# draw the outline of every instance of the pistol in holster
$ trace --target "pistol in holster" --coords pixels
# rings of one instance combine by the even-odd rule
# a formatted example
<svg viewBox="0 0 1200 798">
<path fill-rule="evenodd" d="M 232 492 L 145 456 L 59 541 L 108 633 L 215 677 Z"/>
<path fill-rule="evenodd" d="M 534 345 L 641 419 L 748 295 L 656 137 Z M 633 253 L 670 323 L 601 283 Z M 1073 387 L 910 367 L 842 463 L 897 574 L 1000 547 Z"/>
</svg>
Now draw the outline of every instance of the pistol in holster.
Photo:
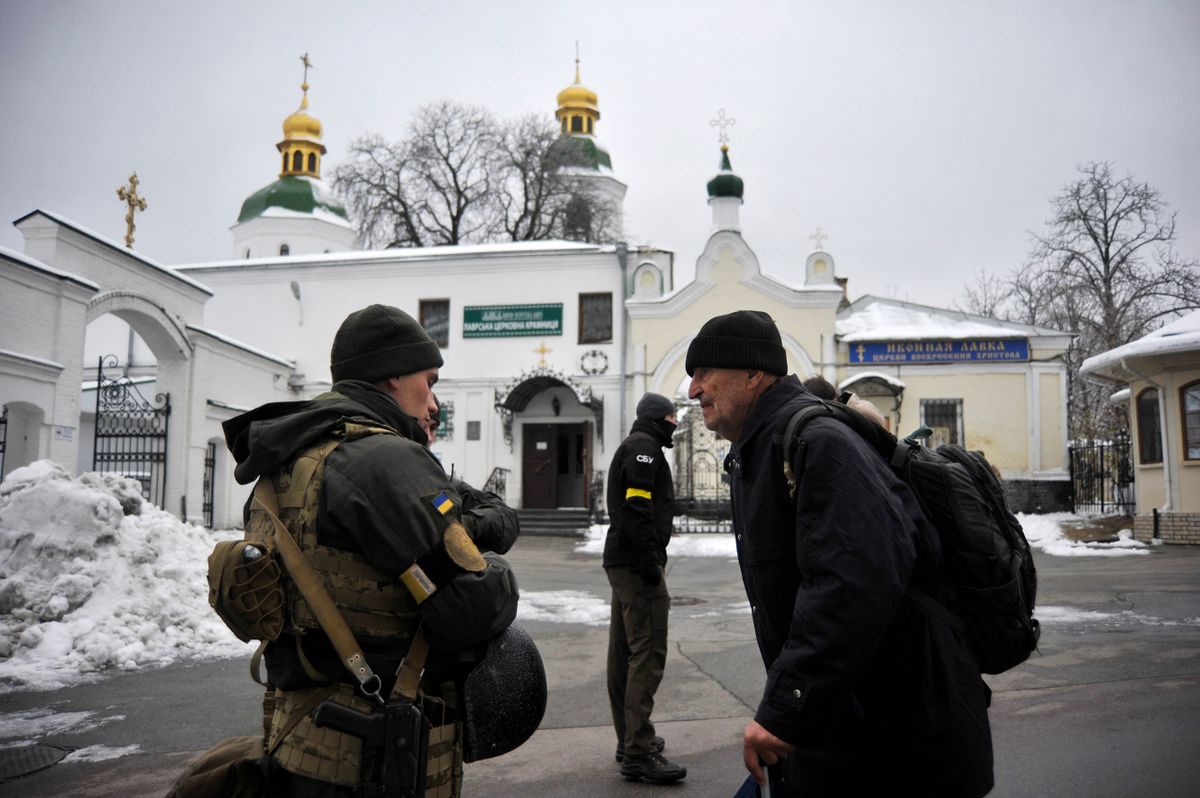
<svg viewBox="0 0 1200 798">
<path fill-rule="evenodd" d="M 403 699 L 394 699 L 372 712 L 366 713 L 329 700 L 322 702 L 313 714 L 316 727 L 327 727 L 360 738 L 363 742 L 363 756 L 361 794 L 366 798 L 422 798 L 425 794 L 430 726 L 418 705 Z"/>
</svg>

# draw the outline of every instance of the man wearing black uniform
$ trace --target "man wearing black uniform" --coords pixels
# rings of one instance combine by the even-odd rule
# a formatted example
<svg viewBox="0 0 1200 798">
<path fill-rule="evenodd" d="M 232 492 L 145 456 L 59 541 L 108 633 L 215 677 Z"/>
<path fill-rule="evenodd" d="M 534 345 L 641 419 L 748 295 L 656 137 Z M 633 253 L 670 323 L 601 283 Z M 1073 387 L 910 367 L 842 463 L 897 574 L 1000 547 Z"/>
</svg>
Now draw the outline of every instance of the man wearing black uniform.
<svg viewBox="0 0 1200 798">
<path fill-rule="evenodd" d="M 671 447 L 675 421 L 675 406 L 666 396 L 648 392 L 640 399 L 630 434 L 616 450 L 610 466 L 607 488 L 607 508 L 610 521 L 602 560 L 612 589 L 612 611 L 607 672 L 610 706 L 618 741 L 616 755 L 623 776 L 655 782 L 673 782 L 685 778 L 687 769 L 662 757 L 665 742 L 657 736 L 650 718 L 656 690 L 662 678 L 667 650 L 667 629 L 670 600 L 663 574 L 672 526 L 674 495 L 671 473 L 661 447 Z"/>
</svg>

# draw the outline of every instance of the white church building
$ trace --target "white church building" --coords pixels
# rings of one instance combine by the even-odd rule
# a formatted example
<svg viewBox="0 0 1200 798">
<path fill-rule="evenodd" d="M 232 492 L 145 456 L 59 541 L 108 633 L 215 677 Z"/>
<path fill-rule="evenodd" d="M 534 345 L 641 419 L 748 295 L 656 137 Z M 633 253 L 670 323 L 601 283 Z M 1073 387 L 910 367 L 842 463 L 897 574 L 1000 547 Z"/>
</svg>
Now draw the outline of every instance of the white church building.
<svg viewBox="0 0 1200 798">
<path fill-rule="evenodd" d="M 521 508 L 587 507 L 603 499 L 602 474 L 632 420 L 633 407 L 646 389 L 687 401 L 683 361 L 690 340 L 709 317 L 741 308 L 766 309 L 779 323 L 792 372 L 818 375 L 875 403 L 893 430 L 903 433 L 926 422 L 941 439 L 984 450 L 1008 480 L 1021 509 L 1061 509 L 1066 484 L 1066 333 L 873 297 L 850 301 L 831 254 L 822 248 L 798 256 L 794 274 L 784 281 L 765 274 L 739 227 L 744 188 L 723 146 L 719 171 L 707 185 L 713 228 L 690 283 L 675 285 L 673 252 L 647 246 L 556 241 L 357 252 L 346 211 L 321 178 L 321 125 L 308 111 L 307 83 L 300 108 L 285 120 L 278 180 L 248 196 L 233 227 L 233 257 L 226 261 L 164 267 L 48 211 L 36 210 L 14 222 L 27 241 L 22 253 L 0 248 L 0 468 L 3 472 L 48 457 L 78 471 L 105 470 L 137 476 L 153 501 L 198 523 L 236 527 L 249 488 L 235 485 L 220 423 L 263 402 L 310 398 L 329 388 L 328 347 L 345 315 L 373 301 L 395 305 L 420 320 L 441 347 L 445 363 L 436 389 L 444 414 L 434 450 L 446 468 L 473 484 L 501 487 L 509 504 Z M 600 110 L 595 94 L 580 83 L 576 81 L 557 96 L 561 130 L 594 153 L 594 168 L 578 170 L 619 207 L 627 191 L 595 135 Z M 683 412 L 689 444 L 677 447 L 674 468 L 694 494 L 720 489 L 720 442 L 692 428 Z"/>
</svg>

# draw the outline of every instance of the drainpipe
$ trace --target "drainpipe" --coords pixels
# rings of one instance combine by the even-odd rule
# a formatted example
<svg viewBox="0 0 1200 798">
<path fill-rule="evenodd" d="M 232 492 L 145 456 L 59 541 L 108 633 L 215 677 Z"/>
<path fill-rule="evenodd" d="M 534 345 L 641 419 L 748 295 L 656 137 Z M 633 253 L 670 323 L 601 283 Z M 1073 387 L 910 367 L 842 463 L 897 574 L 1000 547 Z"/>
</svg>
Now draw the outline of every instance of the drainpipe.
<svg viewBox="0 0 1200 798">
<path fill-rule="evenodd" d="M 1161 511 L 1171 511 L 1172 505 L 1173 481 L 1172 477 L 1173 469 L 1169 451 L 1168 417 L 1167 412 L 1165 387 L 1130 366 L 1125 358 L 1120 358 L 1121 367 L 1155 387 L 1158 394 L 1160 417 L 1160 445 L 1162 450 L 1165 498 Z M 1157 530 L 1157 514 L 1156 517 L 1156 532 Z"/>
<path fill-rule="evenodd" d="M 626 407 L 627 353 L 631 344 L 629 338 L 630 327 L 628 313 L 625 303 L 629 295 L 627 275 L 628 259 L 628 246 L 626 242 L 617 242 L 616 247 L 616 253 L 621 275 L 622 297 L 621 309 L 622 315 L 622 343 L 619 354 L 619 375 L 620 379 L 619 408 L 619 436 L 623 437 L 627 431 L 626 418 Z"/>
</svg>

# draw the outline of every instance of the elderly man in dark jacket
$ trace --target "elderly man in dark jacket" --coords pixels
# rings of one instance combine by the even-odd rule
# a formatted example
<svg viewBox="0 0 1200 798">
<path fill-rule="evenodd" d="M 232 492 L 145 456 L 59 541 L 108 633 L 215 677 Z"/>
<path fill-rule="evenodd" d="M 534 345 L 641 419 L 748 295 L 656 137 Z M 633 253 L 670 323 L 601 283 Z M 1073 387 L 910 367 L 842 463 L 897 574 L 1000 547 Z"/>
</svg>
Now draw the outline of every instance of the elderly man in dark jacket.
<svg viewBox="0 0 1200 798">
<path fill-rule="evenodd" d="M 964 641 L 946 622 L 904 598 L 910 583 L 945 599 L 938 576 L 941 558 L 936 532 L 923 516 L 916 499 L 865 439 L 835 418 L 817 418 L 808 425 L 795 455 L 796 497 L 789 498 L 778 437 L 794 411 L 816 400 L 787 369 L 786 356 L 775 321 L 761 311 L 739 311 L 708 320 L 690 345 L 686 358 L 690 398 L 698 400 L 707 427 L 733 443 L 724 466 L 729 473 L 738 556 L 767 680 L 763 697 L 743 737 L 743 762 L 759 784 L 766 783 L 765 764 L 776 795 L 871 795 L 903 793 L 971 798 L 987 794 L 993 785 L 991 736 L 987 716 L 988 690 Z"/>
<path fill-rule="evenodd" d="M 671 447 L 676 415 L 672 401 L 658 393 L 646 393 L 639 401 L 631 431 L 613 455 L 607 482 L 607 507 L 610 523 L 602 561 L 613 592 L 607 673 L 610 707 L 618 741 L 616 754 L 623 776 L 660 783 L 678 781 L 686 776 L 686 769 L 660 755 L 666 743 L 656 735 L 651 718 L 655 692 L 662 678 L 667 650 L 667 625 L 670 601 L 663 573 L 667 560 L 666 549 L 672 533 L 674 496 L 671 472 L 661 449 Z"/>
<path fill-rule="evenodd" d="M 387 694 L 419 626 L 431 648 L 422 685 L 427 695 L 446 697 L 460 673 L 461 655 L 503 631 L 515 618 L 518 594 L 512 570 L 501 557 L 477 550 L 506 551 L 517 535 L 516 515 L 490 494 L 476 494 L 466 503 L 428 448 L 428 414 L 442 359 L 437 346 L 414 319 L 395 307 L 372 305 L 349 315 L 337 332 L 331 352 L 332 390 L 312 400 L 267 404 L 224 423 L 227 442 L 237 462 L 235 477 L 243 484 L 263 477 L 277 495 L 282 518 L 332 595 Z M 314 725 L 311 713 L 322 697 L 368 713 L 375 706 L 356 690 L 356 681 L 321 626 L 304 626 L 289 604 L 289 628 L 265 649 L 268 680 L 275 688 L 271 738 L 275 748 L 264 765 L 269 795 L 334 797 L 360 795 L 363 782 L 379 780 L 379 757 L 397 757 L 396 751 L 364 751 L 361 738 Z M 323 459 L 316 479 L 317 497 L 295 497 L 301 459 L 311 459 L 314 448 L 338 441 Z M 461 744 L 454 757 L 442 757 L 453 766 L 436 776 L 447 790 L 461 782 Z M 421 598 L 399 578 L 416 564 L 422 568 Z M 263 512 L 257 502 L 247 504 L 247 524 Z"/>
</svg>

